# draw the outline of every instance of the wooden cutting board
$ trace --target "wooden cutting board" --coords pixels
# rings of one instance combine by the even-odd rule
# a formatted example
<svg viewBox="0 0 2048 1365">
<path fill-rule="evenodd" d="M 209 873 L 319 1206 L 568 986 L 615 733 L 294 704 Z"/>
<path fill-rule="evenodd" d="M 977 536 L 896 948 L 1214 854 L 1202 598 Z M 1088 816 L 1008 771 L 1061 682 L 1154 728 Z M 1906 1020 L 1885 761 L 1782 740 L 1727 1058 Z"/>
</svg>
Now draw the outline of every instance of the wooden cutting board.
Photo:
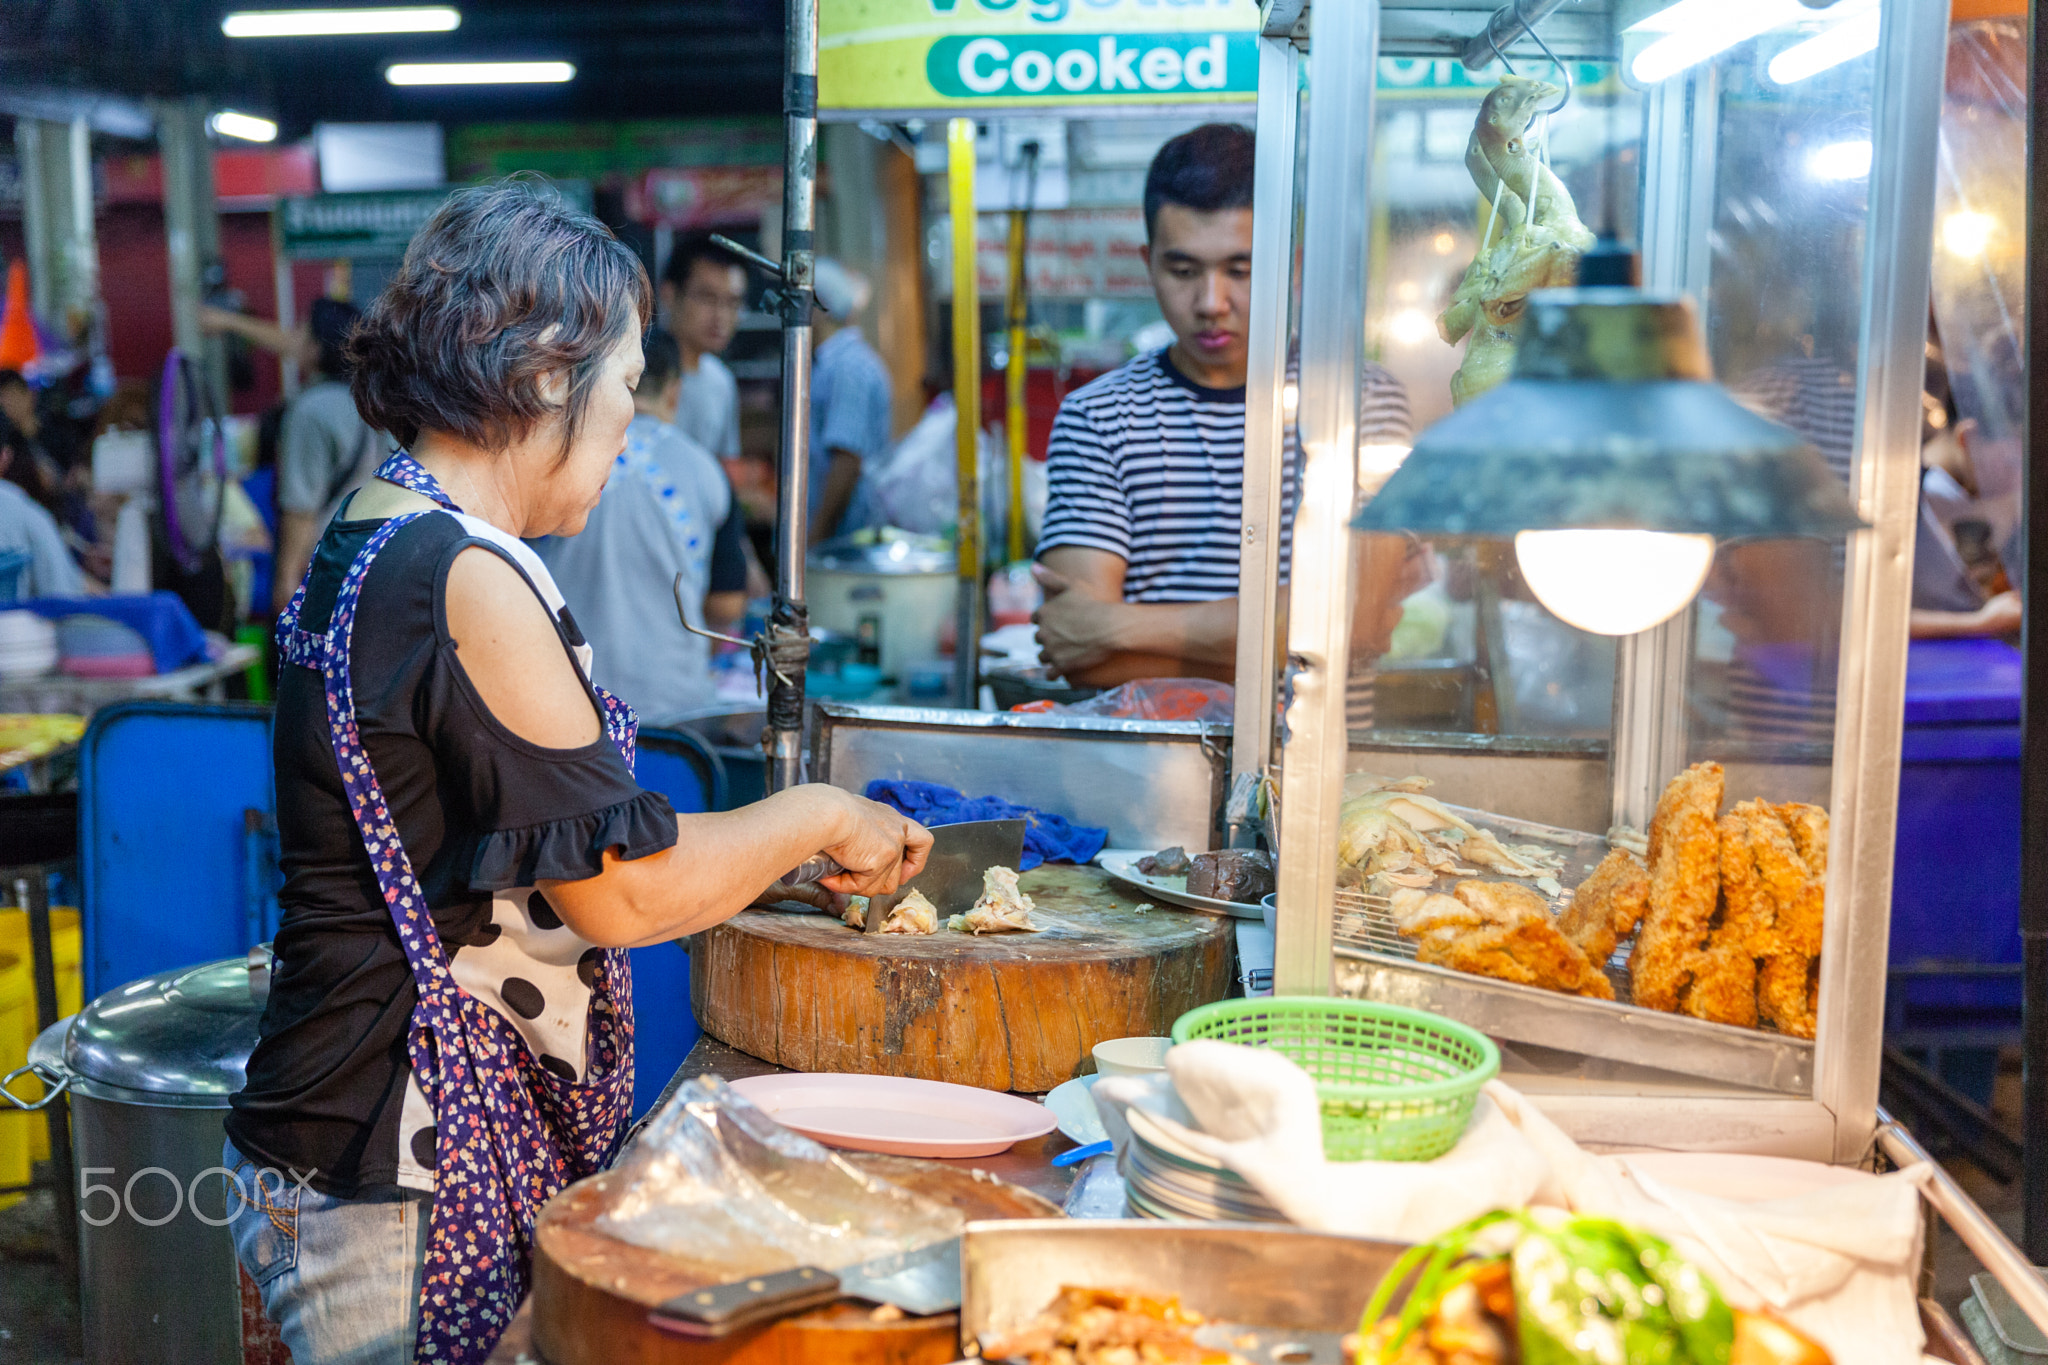
<svg viewBox="0 0 2048 1365">
<path fill-rule="evenodd" d="M 531 1325 L 533 1345 L 548 1365 L 943 1365 L 958 1358 L 959 1315 L 953 1311 L 922 1318 L 877 1320 L 870 1305 L 847 1300 L 715 1341 L 691 1340 L 648 1325 L 647 1310 L 681 1293 L 730 1279 L 716 1269 L 617 1240 L 596 1230 L 592 1223 L 610 1202 L 612 1175 L 605 1173 L 574 1184 L 545 1206 L 536 1225 Z M 855 1152 L 847 1157 L 874 1175 L 956 1207 L 970 1220 L 1058 1217 L 1055 1206 L 1027 1191 L 962 1166 Z"/>
<path fill-rule="evenodd" d="M 1145 903 L 1093 867 L 1047 864 L 1021 877 L 1043 932 L 975 936 L 943 930 L 931 936 L 863 935 L 826 916 L 760 910 L 743 914 L 691 940 L 691 996 L 703 1029 L 734 1048 L 792 1070 L 897 1075 L 1029 1093 L 1041 1093 L 1081 1073 L 1095 1043 L 1117 1037 L 1166 1035 L 1179 1015 L 1227 994 L 1234 944 L 1232 920 Z"/>
</svg>

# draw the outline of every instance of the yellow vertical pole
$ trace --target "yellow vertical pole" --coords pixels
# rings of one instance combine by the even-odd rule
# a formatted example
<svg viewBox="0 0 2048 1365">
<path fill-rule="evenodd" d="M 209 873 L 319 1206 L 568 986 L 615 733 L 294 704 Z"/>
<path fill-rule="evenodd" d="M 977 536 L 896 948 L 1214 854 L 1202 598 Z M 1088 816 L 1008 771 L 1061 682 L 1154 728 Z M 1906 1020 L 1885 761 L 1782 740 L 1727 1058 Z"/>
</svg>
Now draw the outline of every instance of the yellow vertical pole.
<svg viewBox="0 0 2048 1365">
<path fill-rule="evenodd" d="M 1007 345 L 1005 430 L 1008 450 L 1008 533 L 1006 562 L 1015 563 L 1025 558 L 1025 521 L 1023 501 L 1023 474 L 1027 443 L 1026 382 L 1026 210 L 1013 208 L 1008 215 Z"/>
<path fill-rule="evenodd" d="M 975 198 L 976 128 L 972 118 L 954 118 L 948 124 L 948 176 L 953 258 L 953 369 L 957 420 L 958 522 L 956 541 L 958 583 L 955 700 L 960 707 L 974 709 L 978 696 L 978 650 L 982 617 L 980 574 L 983 559 L 977 440 L 981 422 L 981 370 Z"/>
</svg>

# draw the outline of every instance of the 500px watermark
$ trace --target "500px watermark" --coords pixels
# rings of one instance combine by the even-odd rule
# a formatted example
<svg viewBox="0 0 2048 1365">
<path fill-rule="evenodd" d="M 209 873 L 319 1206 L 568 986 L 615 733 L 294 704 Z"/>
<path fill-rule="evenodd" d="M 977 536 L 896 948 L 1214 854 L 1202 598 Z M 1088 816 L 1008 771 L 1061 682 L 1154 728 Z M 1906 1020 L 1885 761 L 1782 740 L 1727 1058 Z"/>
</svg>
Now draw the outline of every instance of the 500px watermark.
<svg viewBox="0 0 2048 1365">
<path fill-rule="evenodd" d="M 308 1186 L 318 1171 L 247 1167 L 237 1169 L 219 1165 L 202 1169 L 186 1181 L 169 1168 L 154 1166 L 137 1169 L 120 1184 L 102 1182 L 96 1177 L 119 1175 L 116 1166 L 90 1166 L 81 1168 L 78 1207 L 80 1219 L 92 1227 L 105 1227 L 124 1217 L 145 1227 L 162 1226 L 188 1209 L 195 1219 L 210 1226 L 225 1227 L 244 1204 L 258 1209 L 275 1208 Z M 201 1209 L 201 1194 L 207 1190 L 220 1191 L 220 1217 Z M 143 1197 L 138 1208 L 138 1186 Z M 230 1189 L 238 1199 L 228 1198 Z"/>
</svg>

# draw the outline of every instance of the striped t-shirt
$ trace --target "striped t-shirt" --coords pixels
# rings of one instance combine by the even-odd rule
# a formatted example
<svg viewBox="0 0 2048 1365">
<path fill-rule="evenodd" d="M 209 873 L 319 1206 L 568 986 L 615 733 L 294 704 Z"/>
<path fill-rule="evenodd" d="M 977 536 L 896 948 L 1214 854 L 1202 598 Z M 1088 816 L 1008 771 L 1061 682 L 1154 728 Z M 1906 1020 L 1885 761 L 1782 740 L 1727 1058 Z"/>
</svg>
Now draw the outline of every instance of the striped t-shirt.
<svg viewBox="0 0 2048 1365">
<path fill-rule="evenodd" d="M 1039 553 L 1065 545 L 1100 550 L 1126 561 L 1124 600 L 1143 603 L 1199 602 L 1234 596 L 1239 588 L 1246 390 L 1205 388 L 1182 376 L 1163 350 L 1136 358 L 1066 397 L 1053 426 L 1048 449 L 1048 499 Z M 1405 389 L 1384 369 L 1368 361 L 1361 383 L 1360 444 L 1410 442 L 1410 419 Z M 1291 531 L 1298 495 L 1301 458 L 1292 421 L 1285 427 L 1280 562 L 1283 583 L 1291 557 Z"/>
<path fill-rule="evenodd" d="M 1744 642 L 1731 660 L 1726 677 L 1726 729 L 1731 738 L 1782 743 L 1825 744 L 1832 741 L 1835 727 L 1838 664 L 1832 639 L 1765 644 Z M 1854 373 L 1829 359 L 1790 356 L 1730 383 L 1731 395 L 1758 415 L 1786 426 L 1815 447 L 1838 479 L 1850 486 L 1856 455 L 1857 391 Z M 1846 561 L 1844 544 L 1835 542 L 1830 557 L 1831 581 L 1839 582 Z M 1779 591 L 1822 592 L 1828 584 L 1781 585 Z"/>
</svg>

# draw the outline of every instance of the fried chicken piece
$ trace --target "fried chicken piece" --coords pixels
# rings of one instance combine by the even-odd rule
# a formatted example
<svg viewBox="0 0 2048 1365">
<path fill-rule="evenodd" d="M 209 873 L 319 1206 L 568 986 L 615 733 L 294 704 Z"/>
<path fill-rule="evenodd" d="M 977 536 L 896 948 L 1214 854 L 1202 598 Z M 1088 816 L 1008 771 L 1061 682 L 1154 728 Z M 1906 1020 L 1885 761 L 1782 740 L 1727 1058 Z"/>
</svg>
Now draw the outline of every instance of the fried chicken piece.
<svg viewBox="0 0 2048 1365">
<path fill-rule="evenodd" d="M 1440 928 L 1475 928 L 1486 922 L 1481 912 L 1454 896 L 1412 888 L 1399 888 L 1390 895 L 1390 909 L 1398 931 L 1410 937 L 1420 937 Z"/>
<path fill-rule="evenodd" d="M 1685 991 L 1681 1006 L 1685 1014 L 1713 1022 L 1755 1027 L 1758 1016 L 1757 964 L 1742 934 L 1728 927 L 1718 933 L 1712 946 L 1697 955 L 1692 965 L 1692 979 Z"/>
<path fill-rule="evenodd" d="M 1790 830 L 1800 855 L 1813 876 L 1824 880 L 1827 873 L 1829 829 L 1829 814 L 1823 807 L 1804 803 L 1783 803 L 1774 809 Z"/>
<path fill-rule="evenodd" d="M 1559 929 L 1540 894 L 1514 883 L 1459 882 L 1456 897 L 1477 911 L 1487 922 L 1474 928 L 1443 924 L 1421 935 L 1416 959 L 1460 971 L 1561 992 L 1613 1000 L 1613 987 L 1603 973 Z"/>
<path fill-rule="evenodd" d="M 1635 930 L 1648 909 L 1649 881 L 1647 866 L 1630 851 L 1618 848 L 1611 851 L 1578 888 L 1560 920 L 1560 929 L 1594 965 L 1605 964 L 1620 940 Z"/>
<path fill-rule="evenodd" d="M 1799 850 L 1791 830 L 1771 803 L 1757 800 L 1740 803 L 1732 813 L 1747 822 L 1750 852 L 1754 860 L 1758 881 L 1770 902 L 1769 932 L 1752 944 L 1760 956 L 1785 950 L 1811 957 L 1819 952 L 1824 882 L 1814 877 Z"/>
<path fill-rule="evenodd" d="M 1810 989 L 1809 961 L 1799 954 L 1781 953 L 1762 959 L 1758 972 L 1757 999 L 1760 1016 L 1788 1035 L 1811 1039 L 1817 1032 L 1816 1010 L 1817 992 Z"/>
<path fill-rule="evenodd" d="M 1775 908 L 1757 873 L 1748 822 L 1740 807 L 1719 819 L 1722 908 L 1714 942 L 1721 943 L 1725 935 L 1731 945 L 1736 934 L 1753 955 L 1769 949 L 1769 932 L 1775 919 Z"/>
<path fill-rule="evenodd" d="M 1678 1008 L 1700 951 L 1705 947 L 1719 892 L 1720 841 L 1716 821 L 1726 781 L 1720 764 L 1707 762 L 1694 765 L 1673 779 L 1661 794 L 1649 833 L 1649 907 L 1630 960 L 1634 1004 L 1671 1012 Z"/>
</svg>

